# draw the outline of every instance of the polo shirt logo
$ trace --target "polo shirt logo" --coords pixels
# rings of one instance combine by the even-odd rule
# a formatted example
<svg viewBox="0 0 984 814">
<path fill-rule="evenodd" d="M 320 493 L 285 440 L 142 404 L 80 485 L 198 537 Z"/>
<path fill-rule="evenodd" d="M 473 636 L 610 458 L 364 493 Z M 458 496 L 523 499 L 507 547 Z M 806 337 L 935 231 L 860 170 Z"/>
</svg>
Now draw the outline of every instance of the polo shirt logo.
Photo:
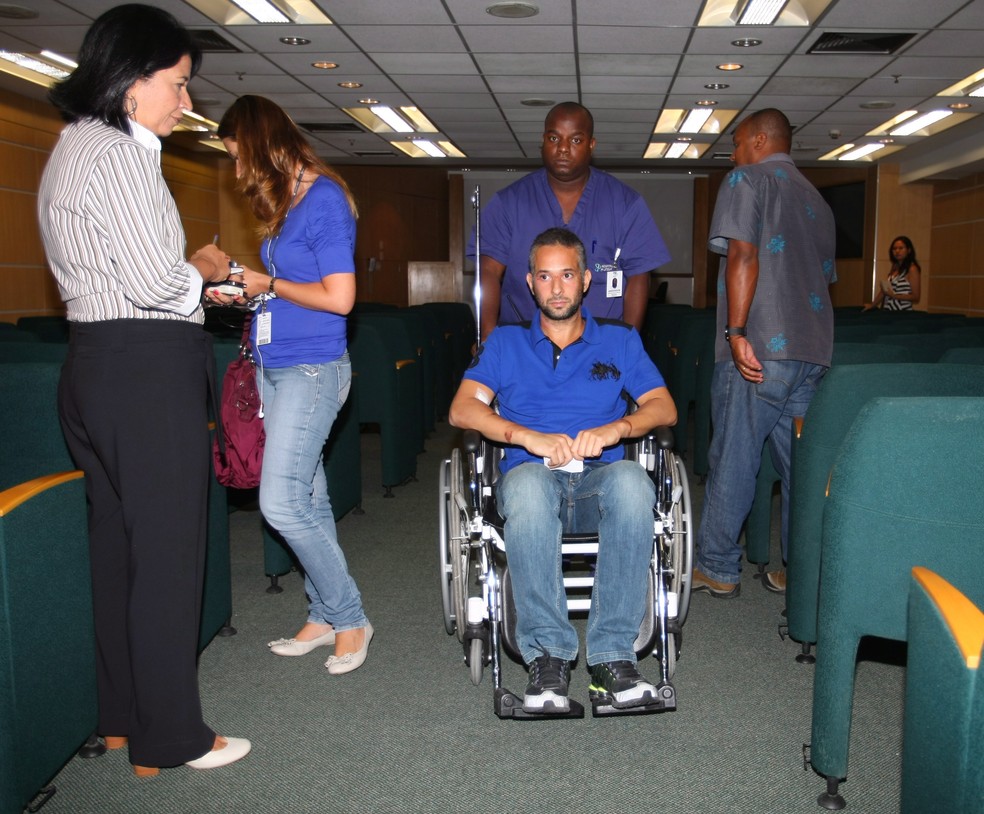
<svg viewBox="0 0 984 814">
<path fill-rule="evenodd" d="M 597 381 L 602 381 L 606 379 L 611 379 L 617 381 L 621 378 L 621 372 L 612 364 L 598 361 L 593 364 L 590 373 L 590 379 Z"/>
</svg>

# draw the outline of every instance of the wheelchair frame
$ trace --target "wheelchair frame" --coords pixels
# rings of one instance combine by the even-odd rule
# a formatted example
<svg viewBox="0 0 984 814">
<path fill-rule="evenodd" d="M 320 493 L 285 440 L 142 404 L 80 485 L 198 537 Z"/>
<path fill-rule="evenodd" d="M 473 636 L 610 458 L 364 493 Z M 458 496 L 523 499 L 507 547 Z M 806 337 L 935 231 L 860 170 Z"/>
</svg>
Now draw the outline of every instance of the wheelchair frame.
<svg viewBox="0 0 984 814">
<path fill-rule="evenodd" d="M 446 631 L 461 641 L 473 684 L 480 684 L 486 664 L 491 668 L 494 687 L 494 708 L 498 718 L 560 718 L 583 717 L 584 707 L 572 699 L 570 713 L 530 713 L 523 711 L 521 698 L 502 687 L 501 654 L 503 647 L 519 662 L 519 655 L 511 636 L 515 614 L 509 605 L 508 577 L 502 536 L 486 516 L 485 505 L 492 497 L 496 448 L 474 431 L 466 431 L 463 446 L 442 462 L 439 481 L 439 549 L 442 601 Z M 657 497 L 654 509 L 654 542 L 650 573 L 649 609 L 634 646 L 640 657 L 653 653 L 661 668 L 656 701 L 642 707 L 619 709 L 604 704 L 592 704 L 594 717 L 622 714 L 644 714 L 676 708 L 676 695 L 672 682 L 690 599 L 693 558 L 693 524 L 688 480 L 682 459 L 672 452 L 673 437 L 669 428 L 661 427 L 652 435 L 627 445 L 627 456 L 643 465 L 656 485 Z M 598 554 L 597 535 L 563 535 L 562 550 L 565 560 Z M 586 611 L 591 601 L 571 596 L 571 591 L 592 587 L 593 577 L 565 577 L 569 611 Z"/>
</svg>

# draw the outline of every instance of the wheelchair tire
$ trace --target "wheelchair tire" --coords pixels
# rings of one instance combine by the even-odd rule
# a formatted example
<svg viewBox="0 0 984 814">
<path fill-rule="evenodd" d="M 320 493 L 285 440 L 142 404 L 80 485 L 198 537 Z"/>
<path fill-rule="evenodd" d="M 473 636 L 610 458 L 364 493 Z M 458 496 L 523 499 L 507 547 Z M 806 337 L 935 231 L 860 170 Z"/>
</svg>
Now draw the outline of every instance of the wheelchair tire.
<svg viewBox="0 0 984 814">
<path fill-rule="evenodd" d="M 476 686 L 480 685 L 482 680 L 485 664 L 484 641 L 480 638 L 473 638 L 470 643 L 469 658 L 468 656 L 470 677 L 472 684 Z"/>
<path fill-rule="evenodd" d="M 448 535 L 451 570 L 451 603 L 456 633 L 459 641 L 464 641 L 464 633 L 467 621 L 467 607 L 469 587 L 470 559 L 470 551 L 467 514 L 459 507 L 464 504 L 465 486 L 461 450 L 456 448 L 452 450 L 449 469 L 449 479 L 450 499 L 448 503 Z M 461 496 L 461 501 L 455 498 Z"/>
<path fill-rule="evenodd" d="M 455 633 L 455 621 L 452 603 L 452 570 L 450 554 L 450 509 L 452 501 L 449 480 L 450 460 L 446 459 L 441 462 L 439 476 L 439 564 L 441 595 L 445 629 L 449 636 Z"/>
<path fill-rule="evenodd" d="M 688 614 L 690 601 L 695 537 L 695 526 L 693 520 L 689 482 L 683 459 L 674 454 L 673 481 L 674 489 L 679 485 L 682 490 L 680 499 L 674 503 L 672 514 L 676 541 L 673 552 L 674 557 L 673 562 L 676 573 L 671 589 L 677 592 L 678 600 L 677 624 L 682 627 Z"/>
</svg>

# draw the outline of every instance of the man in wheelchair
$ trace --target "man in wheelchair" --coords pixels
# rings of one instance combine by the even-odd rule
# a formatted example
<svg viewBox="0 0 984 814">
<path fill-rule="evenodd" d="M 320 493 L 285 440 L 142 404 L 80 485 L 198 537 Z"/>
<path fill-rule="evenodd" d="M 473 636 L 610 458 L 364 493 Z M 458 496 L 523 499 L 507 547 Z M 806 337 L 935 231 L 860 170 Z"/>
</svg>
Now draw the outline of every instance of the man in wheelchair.
<svg viewBox="0 0 984 814">
<path fill-rule="evenodd" d="M 620 322 L 593 319 L 580 305 L 591 279 L 581 241 L 570 231 L 554 227 L 537 236 L 531 249 L 527 282 L 541 313 L 530 325 L 497 326 L 474 358 L 451 405 L 449 419 L 455 427 L 475 430 L 504 448 L 497 491 L 497 507 L 505 521 L 504 538 L 516 609 L 516 637 L 521 655 L 529 670 L 529 682 L 523 698 L 523 710 L 534 714 L 568 712 L 570 668 L 578 653 L 578 635 L 568 618 L 561 560 L 561 533 L 597 531 L 600 542 L 586 636 L 586 660 L 591 676 L 591 701 L 625 709 L 647 705 L 656 699 L 656 687 L 640 674 L 633 645 L 646 609 L 647 576 L 653 549 L 654 486 L 643 467 L 624 459 L 622 439 L 642 437 L 657 426 L 675 425 L 678 413 L 661 375 L 646 353 L 636 330 Z M 626 415 L 624 393 L 634 399 L 639 409 Z"/>
</svg>

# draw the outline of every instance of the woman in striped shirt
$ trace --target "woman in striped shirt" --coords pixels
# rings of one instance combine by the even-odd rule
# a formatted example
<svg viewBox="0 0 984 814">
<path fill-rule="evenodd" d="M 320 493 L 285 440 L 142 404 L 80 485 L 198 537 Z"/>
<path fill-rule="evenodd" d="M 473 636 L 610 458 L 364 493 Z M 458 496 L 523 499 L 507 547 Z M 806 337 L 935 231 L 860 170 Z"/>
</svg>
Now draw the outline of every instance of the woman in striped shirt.
<svg viewBox="0 0 984 814">
<path fill-rule="evenodd" d="M 878 308 L 888 311 L 911 311 L 920 298 L 920 283 L 921 269 L 916 259 L 916 253 L 911 240 L 906 236 L 898 236 L 890 244 L 890 257 L 893 263 L 886 281 L 881 281 L 879 290 L 871 304 L 865 306 L 863 310 Z"/>
<path fill-rule="evenodd" d="M 98 729 L 110 749 L 127 746 L 137 775 L 156 775 L 159 767 L 183 764 L 203 769 L 235 762 L 250 750 L 249 740 L 220 737 L 203 722 L 196 663 L 204 568 L 209 470 L 209 439 L 206 411 L 211 344 L 203 329 L 202 283 L 229 277 L 229 257 L 215 246 L 206 246 L 185 259 L 185 238 L 178 212 L 160 170 L 160 138 L 169 135 L 192 105 L 186 87 L 200 64 L 201 52 L 189 33 L 168 13 L 148 6 L 124 4 L 101 15 L 85 35 L 75 72 L 51 90 L 50 97 L 67 122 L 44 171 L 38 197 L 41 232 L 50 267 L 64 299 L 71 327 L 69 351 L 59 385 L 59 410 L 68 447 L 86 477 L 97 655 Z"/>
</svg>

